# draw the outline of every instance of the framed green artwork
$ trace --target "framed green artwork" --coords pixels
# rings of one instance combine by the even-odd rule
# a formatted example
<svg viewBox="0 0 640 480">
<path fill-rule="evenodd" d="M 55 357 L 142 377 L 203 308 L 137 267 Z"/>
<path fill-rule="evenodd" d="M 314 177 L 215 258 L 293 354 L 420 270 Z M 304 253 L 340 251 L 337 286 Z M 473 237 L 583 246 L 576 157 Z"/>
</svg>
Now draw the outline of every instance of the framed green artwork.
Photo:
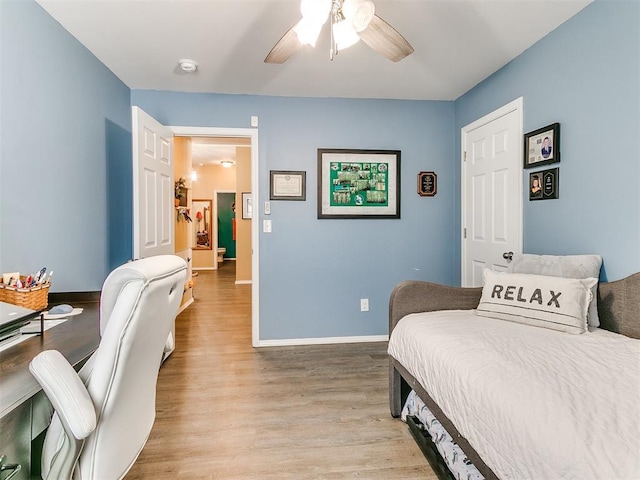
<svg viewBox="0 0 640 480">
<path fill-rule="evenodd" d="M 318 149 L 318 219 L 400 219 L 400 168 L 401 152 L 397 150 L 326 149 Z"/>
</svg>

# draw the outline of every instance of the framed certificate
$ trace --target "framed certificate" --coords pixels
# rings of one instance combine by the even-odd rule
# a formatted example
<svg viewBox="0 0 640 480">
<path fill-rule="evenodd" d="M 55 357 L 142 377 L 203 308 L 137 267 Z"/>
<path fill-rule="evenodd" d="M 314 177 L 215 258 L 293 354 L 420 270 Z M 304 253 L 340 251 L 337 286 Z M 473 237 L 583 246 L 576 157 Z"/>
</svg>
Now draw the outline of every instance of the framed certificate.
<svg viewBox="0 0 640 480">
<path fill-rule="evenodd" d="M 306 200 L 306 171 L 270 171 L 270 200 L 293 200 L 302 201 Z"/>
</svg>

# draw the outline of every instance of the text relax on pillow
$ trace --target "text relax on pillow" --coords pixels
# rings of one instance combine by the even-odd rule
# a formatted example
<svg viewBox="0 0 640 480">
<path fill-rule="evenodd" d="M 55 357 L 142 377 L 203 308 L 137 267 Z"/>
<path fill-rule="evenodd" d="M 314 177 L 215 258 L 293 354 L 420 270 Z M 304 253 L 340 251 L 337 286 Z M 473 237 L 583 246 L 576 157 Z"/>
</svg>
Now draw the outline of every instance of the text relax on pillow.
<svg viewBox="0 0 640 480">
<path fill-rule="evenodd" d="M 597 278 L 575 279 L 537 275 L 504 273 L 485 269 L 484 273 L 485 281 L 480 302 L 476 311 L 478 315 L 561 331 L 574 334 L 586 333 L 588 327 L 587 314 L 592 295 L 591 289 L 597 282 Z"/>
</svg>

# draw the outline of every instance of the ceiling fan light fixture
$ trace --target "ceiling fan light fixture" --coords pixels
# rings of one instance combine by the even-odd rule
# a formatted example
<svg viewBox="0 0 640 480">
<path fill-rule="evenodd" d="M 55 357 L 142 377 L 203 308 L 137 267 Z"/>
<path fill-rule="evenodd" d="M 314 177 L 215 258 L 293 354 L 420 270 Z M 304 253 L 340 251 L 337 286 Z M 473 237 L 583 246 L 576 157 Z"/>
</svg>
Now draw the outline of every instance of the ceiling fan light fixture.
<svg viewBox="0 0 640 480">
<path fill-rule="evenodd" d="M 333 30 L 333 34 L 338 51 L 343 50 L 357 43 L 360 39 L 353 27 L 350 21 L 345 19 L 332 25 Z"/>
<path fill-rule="evenodd" d="M 332 5 L 332 0 L 301 0 L 301 12 L 304 20 L 318 24 L 318 29 L 327 21 Z"/>
<path fill-rule="evenodd" d="M 342 12 L 345 18 L 351 22 L 354 30 L 360 32 L 366 29 L 372 20 L 375 14 L 375 4 L 370 0 L 345 0 L 342 7 Z"/>
<path fill-rule="evenodd" d="M 270 64 L 281 64 L 285 62 L 302 47 L 303 43 L 314 46 L 327 17 L 331 18 L 329 58 L 333 60 L 340 50 L 348 47 L 361 40 L 370 48 L 380 55 L 393 62 L 398 62 L 414 52 L 413 47 L 396 29 L 375 13 L 375 7 L 372 0 L 301 0 L 301 10 L 304 18 L 284 33 L 265 58 L 264 62 Z"/>
<path fill-rule="evenodd" d="M 221 160 L 221 165 L 225 168 L 230 168 L 233 166 L 234 162 L 230 160 L 223 160 L 222 162 Z"/>
<path fill-rule="evenodd" d="M 312 21 L 308 20 L 303 17 L 294 28 L 294 30 L 297 35 L 298 39 L 301 44 L 305 44 L 314 47 L 319 36 L 323 23 L 319 23 Z"/>
</svg>

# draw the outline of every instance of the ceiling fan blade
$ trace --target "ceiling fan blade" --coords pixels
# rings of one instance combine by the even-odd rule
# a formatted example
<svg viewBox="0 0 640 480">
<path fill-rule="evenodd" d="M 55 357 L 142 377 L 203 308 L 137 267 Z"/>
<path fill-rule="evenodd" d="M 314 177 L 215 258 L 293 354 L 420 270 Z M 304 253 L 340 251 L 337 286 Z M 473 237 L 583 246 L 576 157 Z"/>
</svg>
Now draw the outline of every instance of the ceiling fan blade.
<svg viewBox="0 0 640 480">
<path fill-rule="evenodd" d="M 302 46 L 294 29 L 297 23 L 287 31 L 274 46 L 264 60 L 265 63 L 277 64 L 281 64 L 285 62 Z"/>
<path fill-rule="evenodd" d="M 398 62 L 407 56 L 413 53 L 414 49 L 401 34 L 384 20 L 377 15 L 374 15 L 371 21 L 366 29 L 358 34 L 363 41 L 376 52 L 394 62 Z"/>
</svg>

